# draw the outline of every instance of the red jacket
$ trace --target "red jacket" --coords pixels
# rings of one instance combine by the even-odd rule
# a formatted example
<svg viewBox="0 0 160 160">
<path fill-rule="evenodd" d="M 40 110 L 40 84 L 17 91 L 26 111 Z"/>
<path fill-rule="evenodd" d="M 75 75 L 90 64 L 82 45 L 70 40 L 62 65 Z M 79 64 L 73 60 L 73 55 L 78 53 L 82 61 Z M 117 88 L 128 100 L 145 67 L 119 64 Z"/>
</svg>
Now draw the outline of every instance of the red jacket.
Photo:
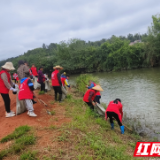
<svg viewBox="0 0 160 160">
<path fill-rule="evenodd" d="M 30 89 L 27 82 L 28 82 L 29 79 L 27 78 L 21 85 L 20 83 L 19 90 L 20 88 L 18 96 L 19 100 L 29 99 L 33 99 L 33 93 Z"/>
<path fill-rule="evenodd" d="M 96 91 L 92 89 L 88 89 L 85 94 L 83 98 L 84 103 L 85 102 L 89 102 L 89 93 L 92 92 L 94 93 L 91 99 L 94 100 L 96 96 Z"/>
<path fill-rule="evenodd" d="M 8 72 L 5 70 L 1 70 L 0 73 L 0 93 L 7 94 L 9 93 L 9 90 L 5 85 L 2 79 L 1 80 L 1 75 L 2 73 L 6 73 L 8 79 L 8 83 L 10 83 L 11 79 L 11 77 L 9 73 L 10 72 Z"/>
<path fill-rule="evenodd" d="M 65 77 L 61 77 L 61 81 L 63 86 L 65 86 L 65 82 L 66 78 Z"/>
<path fill-rule="evenodd" d="M 123 106 L 119 101 L 118 104 L 113 103 L 113 101 L 111 101 L 108 106 L 106 110 L 105 115 L 106 121 L 107 119 L 107 111 L 116 113 L 118 116 L 121 122 L 122 122 L 123 115 L 123 111 L 122 110 Z"/>
<path fill-rule="evenodd" d="M 37 76 L 39 74 L 37 72 L 37 68 L 35 67 L 31 67 L 31 69 L 33 76 Z"/>
<path fill-rule="evenodd" d="M 96 92 L 96 96 L 101 96 L 100 92 L 98 92 L 100 91 Z M 98 85 L 97 84 L 93 82 L 94 86 Z"/>
<path fill-rule="evenodd" d="M 51 76 L 52 82 L 52 86 L 61 86 L 59 82 L 57 74 L 59 73 L 59 70 L 56 70 L 52 72 Z"/>
</svg>

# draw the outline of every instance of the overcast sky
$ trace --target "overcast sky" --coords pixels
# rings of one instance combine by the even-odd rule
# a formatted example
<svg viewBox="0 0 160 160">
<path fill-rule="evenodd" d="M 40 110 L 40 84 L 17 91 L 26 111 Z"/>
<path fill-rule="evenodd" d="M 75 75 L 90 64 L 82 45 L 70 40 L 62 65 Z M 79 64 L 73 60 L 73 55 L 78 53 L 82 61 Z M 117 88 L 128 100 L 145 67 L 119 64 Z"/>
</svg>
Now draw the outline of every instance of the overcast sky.
<svg viewBox="0 0 160 160">
<path fill-rule="evenodd" d="M 160 13 L 160 0 L 0 0 L 0 60 L 8 58 L 17 56 L 32 49 L 36 48 L 41 47 L 43 43 L 48 45 L 51 43 L 58 43 L 63 40 L 67 40 L 71 38 L 79 38 L 88 41 L 88 40 L 93 41 L 100 40 L 103 38 L 109 38 L 113 35 L 117 36 L 122 35 L 126 36 L 129 33 L 135 34 L 136 33 L 147 33 L 147 27 L 151 24 L 152 20 L 151 16 Z"/>
</svg>

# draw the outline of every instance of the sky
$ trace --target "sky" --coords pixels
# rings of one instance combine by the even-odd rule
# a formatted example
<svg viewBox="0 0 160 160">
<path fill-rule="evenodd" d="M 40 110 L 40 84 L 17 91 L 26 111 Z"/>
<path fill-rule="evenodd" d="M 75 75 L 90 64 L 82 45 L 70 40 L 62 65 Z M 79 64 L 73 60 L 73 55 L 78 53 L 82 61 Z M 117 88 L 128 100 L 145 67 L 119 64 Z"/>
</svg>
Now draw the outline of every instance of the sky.
<svg viewBox="0 0 160 160">
<path fill-rule="evenodd" d="M 61 41 L 68 40 L 72 38 L 78 38 L 87 41 L 93 41 L 110 38 L 113 35 L 119 36 L 121 35 L 126 36 L 130 33 L 132 34 L 141 33 L 139 34 L 147 33 L 147 28 L 151 25 L 152 21 L 152 15 L 160 14 L 160 0 L 0 0 L 0 60 L 3 60 L 7 58 L 14 57 L 23 54 L 29 50 L 36 48 L 42 47 L 43 42 L 47 45 L 51 43 L 58 43 Z"/>
</svg>

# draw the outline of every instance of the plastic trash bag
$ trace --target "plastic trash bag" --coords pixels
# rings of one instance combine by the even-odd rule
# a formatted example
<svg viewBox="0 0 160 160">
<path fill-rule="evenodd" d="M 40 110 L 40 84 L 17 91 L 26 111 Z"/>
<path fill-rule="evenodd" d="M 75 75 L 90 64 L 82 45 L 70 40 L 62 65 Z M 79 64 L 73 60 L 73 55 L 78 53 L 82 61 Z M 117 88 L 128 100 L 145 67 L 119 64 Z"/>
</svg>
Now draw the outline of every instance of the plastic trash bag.
<svg viewBox="0 0 160 160">
<path fill-rule="evenodd" d="M 46 79 L 45 84 L 45 90 L 50 91 L 51 89 L 51 87 L 48 79 L 47 81 Z"/>
<path fill-rule="evenodd" d="M 23 113 L 26 111 L 25 101 L 23 100 L 19 100 L 18 96 L 19 90 L 20 89 L 16 88 L 18 91 L 17 90 L 16 101 L 16 115 Z"/>
<path fill-rule="evenodd" d="M 62 100 L 64 100 L 65 99 L 67 95 L 67 91 L 65 87 L 63 86 L 61 87 L 62 91 Z"/>
<path fill-rule="evenodd" d="M 36 77 L 34 77 L 34 89 L 36 89 L 41 88 L 41 84 L 40 84 L 37 82 L 38 78 Z"/>
<path fill-rule="evenodd" d="M 105 109 L 98 103 L 96 103 L 95 108 L 94 108 L 97 113 L 102 116 L 105 116 Z"/>
</svg>

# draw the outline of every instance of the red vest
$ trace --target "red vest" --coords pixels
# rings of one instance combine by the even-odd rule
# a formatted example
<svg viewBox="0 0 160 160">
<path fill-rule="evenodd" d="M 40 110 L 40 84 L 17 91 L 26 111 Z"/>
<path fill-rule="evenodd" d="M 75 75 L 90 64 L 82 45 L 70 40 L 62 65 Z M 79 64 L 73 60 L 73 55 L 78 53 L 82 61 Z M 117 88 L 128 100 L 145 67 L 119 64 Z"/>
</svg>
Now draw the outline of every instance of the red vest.
<svg viewBox="0 0 160 160">
<path fill-rule="evenodd" d="M 92 89 L 88 89 L 85 94 L 83 98 L 84 103 L 85 102 L 89 102 L 89 98 L 88 100 L 89 96 L 89 93 L 92 92 L 95 94 L 90 98 L 93 100 L 95 99 L 96 95 L 96 91 Z"/>
<path fill-rule="evenodd" d="M 6 73 L 8 79 L 8 83 L 10 83 L 11 79 L 11 77 L 9 73 L 10 72 L 8 72 L 5 70 L 1 70 L 0 73 L 0 93 L 7 94 L 9 93 L 9 90 L 5 85 L 2 79 L 1 80 L 1 75 L 2 73 Z"/>
<path fill-rule="evenodd" d="M 16 79 L 18 75 L 15 73 L 13 75 L 14 80 L 15 79 Z"/>
<path fill-rule="evenodd" d="M 65 86 L 65 82 L 66 78 L 62 77 L 61 76 L 61 81 L 63 86 Z"/>
<path fill-rule="evenodd" d="M 96 92 L 96 96 L 101 96 L 100 92 L 98 92 L 100 91 Z M 95 87 L 96 85 L 96 83 L 92 82 L 94 85 Z"/>
<path fill-rule="evenodd" d="M 20 88 L 18 96 L 19 100 L 29 99 L 33 99 L 33 93 L 30 89 L 27 83 L 29 79 L 27 78 L 21 85 L 20 83 L 19 90 Z"/>
<path fill-rule="evenodd" d="M 59 72 L 60 71 L 56 70 L 52 72 L 51 76 L 52 82 L 52 86 L 60 86 L 57 75 Z"/>
<path fill-rule="evenodd" d="M 36 67 L 31 67 L 32 74 L 35 76 L 37 76 L 38 75 Z"/>
<path fill-rule="evenodd" d="M 113 103 L 113 101 L 111 101 L 108 106 L 105 113 L 105 117 L 107 120 L 107 111 L 116 113 L 118 116 L 120 121 L 122 122 L 123 114 L 122 108 L 124 107 L 122 105 L 119 101 L 118 104 Z"/>
</svg>

